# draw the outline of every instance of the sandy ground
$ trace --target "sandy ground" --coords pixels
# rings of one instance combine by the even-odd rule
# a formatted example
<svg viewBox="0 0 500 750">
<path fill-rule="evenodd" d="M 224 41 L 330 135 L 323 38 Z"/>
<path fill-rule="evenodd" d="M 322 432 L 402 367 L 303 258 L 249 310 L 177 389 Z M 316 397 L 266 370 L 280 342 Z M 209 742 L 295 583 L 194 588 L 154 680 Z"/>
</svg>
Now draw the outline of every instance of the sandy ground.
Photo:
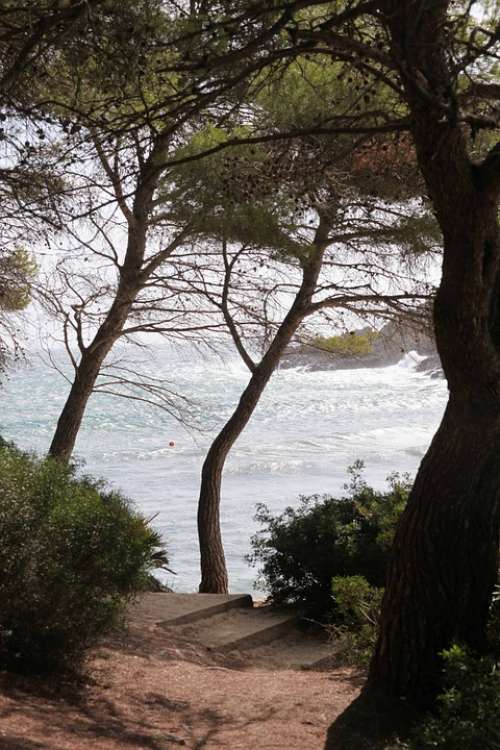
<svg viewBox="0 0 500 750">
<path fill-rule="evenodd" d="M 218 656 L 197 645 L 150 626 L 144 633 L 132 628 L 129 634 L 100 647 L 91 655 L 81 685 L 40 682 L 0 673 L 0 750 L 114 750 L 132 748 L 139 750 L 207 749 L 318 750 L 322 749 L 328 727 L 336 717 L 358 694 L 362 678 L 346 667 L 317 672 L 257 668 L 244 658 Z"/>
</svg>

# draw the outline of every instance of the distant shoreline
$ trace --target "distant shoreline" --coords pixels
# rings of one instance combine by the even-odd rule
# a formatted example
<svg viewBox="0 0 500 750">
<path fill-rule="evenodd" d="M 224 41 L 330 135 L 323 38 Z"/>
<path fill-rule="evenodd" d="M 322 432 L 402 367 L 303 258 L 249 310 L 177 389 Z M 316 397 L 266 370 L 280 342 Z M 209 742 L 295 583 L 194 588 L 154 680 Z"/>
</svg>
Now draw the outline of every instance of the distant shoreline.
<svg viewBox="0 0 500 750">
<path fill-rule="evenodd" d="M 290 347 L 281 360 L 280 368 L 287 369 L 302 367 L 310 371 L 321 371 L 352 370 L 366 368 L 382 368 L 398 364 L 409 352 L 416 352 L 421 358 L 416 367 L 416 371 L 426 373 L 432 377 L 444 377 L 439 356 L 436 349 L 434 341 L 426 332 L 417 332 L 411 329 L 388 323 L 382 328 L 373 344 L 371 351 L 360 354 L 348 354 L 325 350 L 313 343 L 301 343 Z M 353 336 L 366 333 L 366 328 L 351 332 Z"/>
</svg>

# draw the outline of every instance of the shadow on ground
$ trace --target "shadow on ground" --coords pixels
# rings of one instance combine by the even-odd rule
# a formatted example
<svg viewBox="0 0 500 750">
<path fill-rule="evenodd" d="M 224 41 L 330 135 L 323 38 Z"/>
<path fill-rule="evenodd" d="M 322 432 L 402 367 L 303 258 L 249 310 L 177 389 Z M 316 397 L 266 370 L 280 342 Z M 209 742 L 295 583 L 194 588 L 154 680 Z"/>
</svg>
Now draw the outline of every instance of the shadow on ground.
<svg viewBox="0 0 500 750">
<path fill-rule="evenodd" d="M 365 688 L 357 698 L 335 720 L 329 727 L 325 744 L 323 750 L 381 750 L 395 743 L 398 738 L 403 738 L 407 735 L 415 717 L 401 702 L 370 691 Z"/>
<path fill-rule="evenodd" d="M 274 713 L 273 707 L 259 715 L 243 721 L 210 709 L 199 709 L 187 702 L 172 700 L 163 694 L 151 692 L 142 695 L 141 706 L 144 710 L 121 711 L 114 702 L 106 699 L 101 693 L 97 699 L 87 696 L 84 689 L 62 697 L 60 689 L 45 686 L 42 697 L 38 682 L 30 685 L 30 681 L 21 678 L 4 676 L 0 684 L 3 695 L 12 701 L 6 708 L 0 709 L 0 726 L 22 727 L 27 736 L 12 730 L 0 731 L 0 750 L 62 750 L 97 747 L 96 741 L 106 739 L 114 741 L 117 747 L 146 750 L 172 750 L 176 747 L 184 747 L 190 750 L 201 750 L 216 739 L 220 732 L 233 729 L 241 729 L 270 720 Z M 30 739 L 27 735 L 40 734 L 40 724 L 51 728 L 48 740 Z M 162 727 L 175 727 L 175 732 Z M 63 739 L 58 742 L 58 735 Z"/>
</svg>

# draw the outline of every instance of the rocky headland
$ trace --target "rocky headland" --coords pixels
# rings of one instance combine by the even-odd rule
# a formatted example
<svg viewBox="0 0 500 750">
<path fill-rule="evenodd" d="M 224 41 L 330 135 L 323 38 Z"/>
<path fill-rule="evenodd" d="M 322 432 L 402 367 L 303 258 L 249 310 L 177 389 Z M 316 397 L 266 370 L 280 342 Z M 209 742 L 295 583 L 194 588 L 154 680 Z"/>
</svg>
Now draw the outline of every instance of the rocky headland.
<svg viewBox="0 0 500 750">
<path fill-rule="evenodd" d="M 432 377 L 444 377 L 433 337 L 424 330 L 418 331 L 411 327 L 389 322 L 375 336 L 371 328 L 358 329 L 342 336 L 344 342 L 349 335 L 353 338 L 370 336 L 370 344 L 365 351 L 358 352 L 350 351 L 348 346 L 341 351 L 322 346 L 319 340 L 309 343 L 303 343 L 292 345 L 283 356 L 280 367 L 286 369 L 300 367 L 315 371 L 388 367 L 397 364 L 408 352 L 417 352 L 422 358 L 415 369 L 420 372 L 426 372 Z"/>
</svg>

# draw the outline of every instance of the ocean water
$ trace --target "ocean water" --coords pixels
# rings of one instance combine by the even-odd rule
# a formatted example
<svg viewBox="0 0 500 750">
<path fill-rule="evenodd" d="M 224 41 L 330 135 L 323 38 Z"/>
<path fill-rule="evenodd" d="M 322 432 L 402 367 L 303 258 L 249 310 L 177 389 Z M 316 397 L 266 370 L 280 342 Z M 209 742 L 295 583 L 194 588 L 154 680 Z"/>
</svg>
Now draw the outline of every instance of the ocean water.
<svg viewBox="0 0 500 750">
<path fill-rule="evenodd" d="M 415 371 L 418 355 L 411 353 L 394 367 L 323 372 L 280 370 L 274 375 L 252 419 L 230 454 L 223 477 L 222 526 L 232 592 L 251 592 L 256 573 L 244 560 L 255 525 L 255 503 L 264 502 L 275 512 L 296 504 L 300 495 L 340 492 L 347 477 L 345 469 L 357 459 L 364 460 L 366 480 L 381 489 L 387 475 L 394 471 L 415 473 L 442 415 L 446 399 L 446 382 Z M 249 376 L 241 362 L 193 354 L 186 356 L 159 346 L 145 364 L 149 371 L 168 380 L 172 388 L 190 399 L 190 418 L 198 428 L 184 428 L 168 414 L 143 403 L 97 393 L 92 397 L 77 444 L 76 457 L 85 462 L 84 471 L 104 478 L 127 494 L 146 515 L 155 516 L 154 523 L 166 539 L 175 576 L 169 574 L 163 579 L 177 591 L 196 591 L 199 565 L 196 530 L 196 511 L 201 467 L 206 449 L 234 408 Z M 62 377 L 33 354 L 26 365 L 17 367 L 3 387 L 0 434 L 23 448 L 42 453 L 46 451 L 69 386 Z"/>
</svg>

